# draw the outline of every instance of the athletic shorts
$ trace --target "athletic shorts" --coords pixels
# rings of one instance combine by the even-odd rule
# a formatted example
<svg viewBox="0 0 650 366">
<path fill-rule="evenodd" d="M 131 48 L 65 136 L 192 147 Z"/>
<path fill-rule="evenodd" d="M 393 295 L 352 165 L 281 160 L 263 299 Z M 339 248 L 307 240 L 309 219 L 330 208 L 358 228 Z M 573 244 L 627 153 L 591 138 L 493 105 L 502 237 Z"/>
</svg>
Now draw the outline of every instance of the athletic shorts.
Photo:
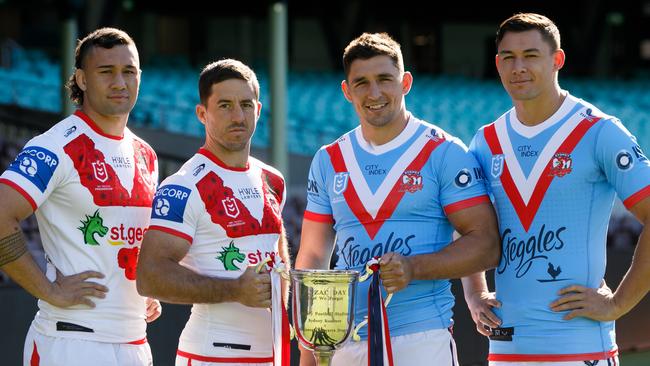
<svg viewBox="0 0 650 366">
<path fill-rule="evenodd" d="M 263 363 L 255 362 L 245 362 L 245 359 L 239 360 L 244 362 L 238 362 L 237 359 L 223 360 L 216 360 L 209 357 L 197 356 L 185 356 L 177 354 L 175 362 L 175 366 L 273 366 L 273 362 L 267 362 Z"/>
<path fill-rule="evenodd" d="M 391 337 L 393 360 L 395 366 L 429 365 L 444 366 L 459 366 L 457 356 L 456 346 L 450 331 L 446 329 L 436 329 L 427 331 L 399 336 Z M 358 342 L 350 341 L 340 349 L 336 350 L 332 361 L 332 366 L 368 366 L 368 354 L 367 341 Z"/>
<path fill-rule="evenodd" d="M 26 339 L 24 349 L 23 366 L 148 366 L 152 366 L 153 362 L 150 347 L 146 340 L 132 344 L 108 343 L 78 339 L 46 336 L 36 331 L 33 325 L 29 329 Z"/>
<path fill-rule="evenodd" d="M 569 361 L 559 362 L 521 362 L 519 361 L 515 362 L 493 361 L 489 361 L 489 366 L 620 366 L 619 360 L 617 356 L 608 359 L 602 360 Z"/>
</svg>

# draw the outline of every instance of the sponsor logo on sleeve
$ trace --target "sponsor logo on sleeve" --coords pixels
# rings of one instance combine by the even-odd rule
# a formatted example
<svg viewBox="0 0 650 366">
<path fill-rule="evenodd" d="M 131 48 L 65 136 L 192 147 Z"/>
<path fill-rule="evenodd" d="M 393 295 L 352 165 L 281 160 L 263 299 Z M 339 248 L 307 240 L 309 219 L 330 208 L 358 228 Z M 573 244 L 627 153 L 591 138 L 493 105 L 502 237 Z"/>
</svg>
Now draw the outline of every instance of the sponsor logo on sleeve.
<svg viewBox="0 0 650 366">
<path fill-rule="evenodd" d="M 461 169 L 457 174 L 454 180 L 454 184 L 459 188 L 464 188 L 469 186 L 472 182 L 472 176 L 469 170 L 467 169 Z"/>
<path fill-rule="evenodd" d="M 191 190 L 185 187 L 177 185 L 166 185 L 160 188 L 159 188 L 154 197 L 152 211 L 152 218 L 161 219 L 182 223 L 183 221 L 184 212 Z"/>
<path fill-rule="evenodd" d="M 8 169 L 21 175 L 31 182 L 42 192 L 44 192 L 51 178 L 59 163 L 57 155 L 50 151 L 44 148 L 36 146 L 29 146 L 22 150 L 11 164 Z"/>
<path fill-rule="evenodd" d="M 631 153 L 625 150 L 622 150 L 617 154 L 616 159 L 616 164 L 619 170 L 626 171 L 632 168 L 634 164 L 633 158 Z"/>
<path fill-rule="evenodd" d="M 636 157 L 639 161 L 644 161 L 648 160 L 646 156 L 639 145 L 635 145 L 633 148 L 634 153 Z"/>
</svg>

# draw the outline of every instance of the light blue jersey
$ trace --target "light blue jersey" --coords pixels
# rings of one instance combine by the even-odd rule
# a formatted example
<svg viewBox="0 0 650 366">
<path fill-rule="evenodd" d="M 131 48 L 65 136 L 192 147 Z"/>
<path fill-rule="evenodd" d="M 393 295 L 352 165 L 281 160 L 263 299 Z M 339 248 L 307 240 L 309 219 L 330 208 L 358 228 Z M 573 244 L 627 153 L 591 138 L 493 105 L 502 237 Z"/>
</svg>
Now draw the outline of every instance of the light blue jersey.
<svg viewBox="0 0 650 366">
<path fill-rule="evenodd" d="M 448 214 L 482 203 L 489 202 L 479 165 L 462 142 L 434 126 L 411 116 L 404 130 L 395 139 L 381 146 L 374 146 L 367 143 L 362 136 L 360 127 L 344 135 L 332 144 L 321 148 L 314 157 L 309 175 L 306 220 L 333 223 L 336 234 L 338 260 L 336 268 L 363 271 L 367 260 L 391 251 L 407 256 L 441 251 L 451 242 L 453 229 L 447 218 Z M 395 293 L 387 309 L 391 337 L 433 329 L 448 328 L 452 323 L 452 309 L 454 301 L 448 280 L 412 281 L 404 290 Z M 359 323 L 367 313 L 368 281 L 360 284 L 357 292 L 355 321 Z M 360 333 L 363 339 L 368 335 L 365 328 Z"/>
<path fill-rule="evenodd" d="M 580 317 L 569 321 L 561 319 L 567 312 L 551 312 L 550 303 L 558 298 L 559 289 L 575 284 L 598 288 L 605 274 L 607 228 L 616 193 L 628 209 L 650 194 L 650 164 L 634 138 L 619 121 L 583 101 L 568 95 L 559 110 L 543 123 L 529 128 L 518 121 L 513 108 L 493 123 L 480 129 L 471 144 L 470 149 L 476 156 L 485 173 L 498 215 L 502 242 L 502 255 L 495 273 L 497 299 L 502 302 L 502 307 L 494 310 L 502 320 L 502 327 L 494 331 L 490 343 L 490 361 L 574 361 L 606 359 L 616 355 L 614 322 L 599 322 Z"/>
</svg>

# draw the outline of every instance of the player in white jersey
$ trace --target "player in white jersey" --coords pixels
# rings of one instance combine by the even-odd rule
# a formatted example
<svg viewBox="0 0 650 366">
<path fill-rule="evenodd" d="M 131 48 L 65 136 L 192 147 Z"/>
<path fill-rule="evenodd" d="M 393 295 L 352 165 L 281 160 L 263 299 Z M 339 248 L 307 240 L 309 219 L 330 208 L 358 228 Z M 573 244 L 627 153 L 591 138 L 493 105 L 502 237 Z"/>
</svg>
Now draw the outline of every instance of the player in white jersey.
<svg viewBox="0 0 650 366">
<path fill-rule="evenodd" d="M 502 257 L 495 273 L 496 293 L 489 293 L 483 273 L 463 279 L 466 299 L 479 332 L 490 337 L 490 365 L 618 365 L 618 351 L 615 338 L 614 321 L 632 309 L 650 290 L 650 237 L 647 231 L 650 221 L 650 164 L 635 139 L 618 120 L 605 114 L 592 105 L 570 95 L 559 87 L 558 73 L 565 61 L 558 29 L 550 19 L 538 14 L 515 14 L 501 24 L 497 33 L 496 65 L 503 85 L 513 101 L 514 107 L 493 123 L 480 129 L 470 147 L 485 170 L 498 215 L 502 238 Z M 607 226 L 616 193 L 624 204 L 644 225 L 632 263 L 626 275 L 614 293 L 604 283 Z"/>
<path fill-rule="evenodd" d="M 263 263 L 267 261 L 277 267 L 283 262 L 289 265 L 281 215 L 286 196 L 283 176 L 275 169 L 250 156 L 251 138 L 260 115 L 259 84 L 253 70 L 239 61 L 227 59 L 206 65 L 199 78 L 200 103 L 196 108 L 197 117 L 206 127 L 206 144 L 176 173 L 163 181 L 154 198 L 151 226 L 144 239 L 138 270 L 138 288 L 140 293 L 174 303 L 194 304 L 191 316 L 180 338 L 176 361 L 177 366 L 220 364 L 255 364 L 272 365 L 280 352 L 286 353 L 289 348 L 275 349 L 272 328 L 272 314 L 284 314 L 282 300 L 271 307 L 273 290 L 280 290 L 277 286 L 271 287 L 271 277 Z"/>
<path fill-rule="evenodd" d="M 137 50 L 132 39 L 123 31 L 111 28 L 102 28 L 90 34 L 79 42 L 76 51 L 76 70 L 70 81 L 72 98 L 81 108 L 45 133 L 29 141 L 0 179 L 0 253 L 2 268 L 19 284 L 39 299 L 39 309 L 27 335 L 24 351 L 24 365 L 84 365 L 92 359 L 103 365 L 124 366 L 152 365 L 151 353 L 146 340 L 146 322 L 155 319 L 161 312 L 157 301 L 146 300 L 137 293 L 135 282 L 136 266 L 140 244 L 149 224 L 150 208 L 158 179 L 157 158 L 151 147 L 126 128 L 128 116 L 137 98 L 140 76 Z M 46 275 L 40 272 L 32 257 L 26 253 L 18 222 L 33 213 L 36 215 L 47 261 Z"/>
<path fill-rule="evenodd" d="M 330 256 L 336 241 L 339 258 L 336 268 L 362 270 L 372 257 L 380 257 L 380 275 L 385 291 L 395 295 L 386 310 L 390 339 L 362 329 L 359 333 L 362 342 L 351 342 L 334 354 L 333 365 L 385 364 L 410 365 L 457 365 L 455 346 L 450 333 L 453 300 L 448 279 L 467 275 L 497 265 L 498 237 L 495 214 L 487 196 L 478 164 L 460 141 L 434 126 L 415 118 L 407 111 L 404 99 L 412 84 L 412 74 L 405 72 L 400 47 L 388 34 L 364 34 L 347 45 L 343 58 L 346 79 L 342 83 L 342 90 L 347 100 L 353 104 L 360 121 L 360 126 L 319 151 L 312 162 L 308 186 L 308 205 L 303 222 L 301 242 L 295 268 L 329 269 Z M 357 296 L 357 323 L 361 322 L 368 308 L 368 285 L 361 283 Z M 315 364 L 314 357 L 306 350 L 301 351 L 301 365 Z M 465 235 L 452 243 L 454 228 Z"/>
</svg>

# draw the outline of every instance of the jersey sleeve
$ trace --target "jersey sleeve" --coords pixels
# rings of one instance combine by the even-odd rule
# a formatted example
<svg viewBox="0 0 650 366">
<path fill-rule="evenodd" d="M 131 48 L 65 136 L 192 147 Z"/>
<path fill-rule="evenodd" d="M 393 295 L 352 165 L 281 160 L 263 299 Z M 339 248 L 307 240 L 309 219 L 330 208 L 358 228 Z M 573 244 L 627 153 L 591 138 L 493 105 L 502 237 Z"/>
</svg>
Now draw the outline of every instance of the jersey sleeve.
<svg viewBox="0 0 650 366">
<path fill-rule="evenodd" d="M 11 187 L 21 194 L 30 204 L 35 211 L 62 182 L 65 168 L 61 167 L 64 162 L 62 149 L 53 142 L 51 137 L 47 133 L 35 137 L 26 144 L 6 170 L 0 177 L 0 183 L 3 183 Z"/>
<path fill-rule="evenodd" d="M 489 201 L 484 182 L 484 176 L 480 167 L 475 157 L 460 140 L 452 139 L 449 143 L 447 150 L 438 163 L 439 165 L 438 176 L 440 188 L 440 201 L 443 206 L 444 212 L 448 215 L 461 210 L 467 208 Z"/>
<path fill-rule="evenodd" d="M 613 119 L 604 121 L 597 138 L 595 154 L 599 165 L 610 183 L 614 188 L 628 210 L 642 200 L 650 195 L 650 162 L 637 142 L 636 138 L 626 129 L 620 121 Z"/>
<path fill-rule="evenodd" d="M 198 194 L 193 192 L 191 186 L 177 176 L 171 176 L 163 181 L 157 190 L 152 203 L 151 221 L 149 229 L 162 231 L 184 239 L 192 243 L 197 228 L 200 215 L 197 214 L 200 203 L 197 198 Z"/>
<path fill-rule="evenodd" d="M 325 149 L 321 148 L 315 155 L 311 164 L 307 184 L 307 204 L 304 217 L 309 220 L 328 223 L 333 223 L 333 218 L 329 195 L 326 188 L 326 175 L 327 169 L 330 159 Z"/>
</svg>

